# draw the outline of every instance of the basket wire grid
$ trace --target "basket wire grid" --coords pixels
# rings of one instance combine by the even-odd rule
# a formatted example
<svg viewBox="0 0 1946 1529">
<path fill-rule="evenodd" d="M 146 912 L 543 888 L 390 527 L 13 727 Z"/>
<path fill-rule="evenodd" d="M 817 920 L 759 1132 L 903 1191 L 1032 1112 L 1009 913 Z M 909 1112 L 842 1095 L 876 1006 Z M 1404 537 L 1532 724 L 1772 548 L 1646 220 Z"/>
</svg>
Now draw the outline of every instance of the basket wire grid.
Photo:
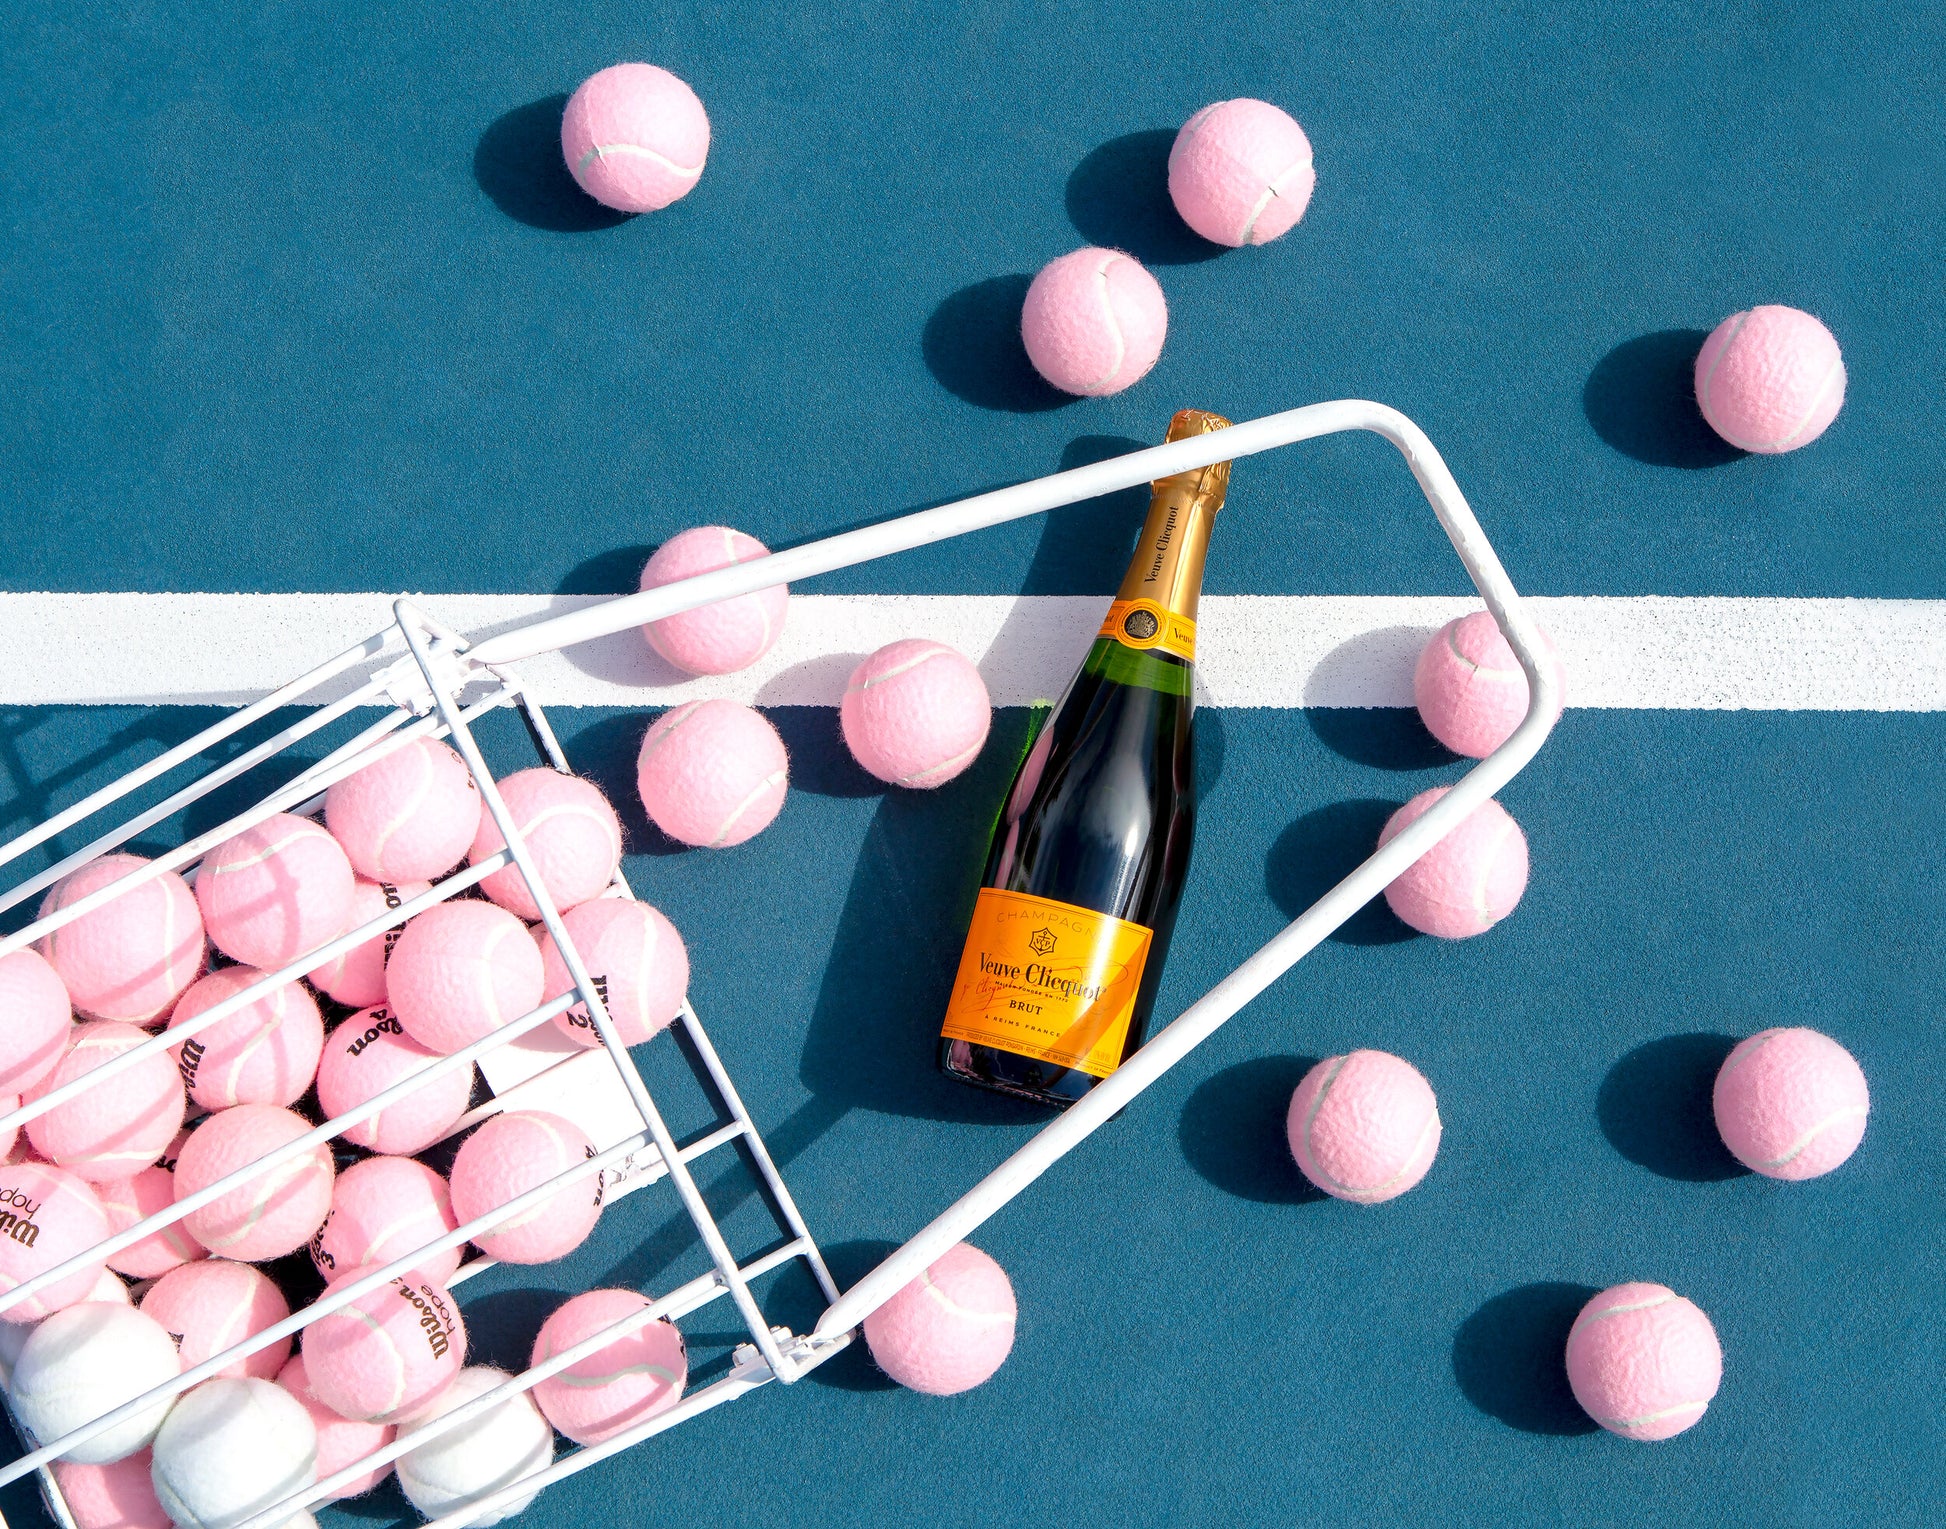
<svg viewBox="0 0 1946 1529">
<path fill-rule="evenodd" d="M 1378 403 L 1348 400 L 1299 408 L 879 523 L 639 594 L 620 597 L 472 643 L 400 598 L 393 625 L 178 745 L 0 847 L 2 867 L 289 709 L 302 714 L 0 895 L 0 915 L 302 742 L 377 706 L 383 715 L 244 811 L 0 941 L 0 954 L 19 948 L 171 869 L 191 876 L 205 852 L 277 812 L 317 813 L 327 786 L 420 737 L 445 738 L 463 757 L 507 846 L 78 1079 L 0 1116 L 0 1131 L 20 1126 L 146 1057 L 190 1038 L 244 1005 L 512 865 L 523 877 L 571 974 L 573 989 L 210 1186 L 0 1295 L 0 1316 L 50 1283 L 138 1240 L 380 1111 L 444 1070 L 474 1067 L 579 1003 L 590 1018 L 601 1048 L 561 1060 L 556 1069 L 604 1058 L 632 1113 L 623 1138 L 491 1212 L 329 1293 L 161 1386 L 0 1467 L 0 1486 L 38 1469 L 57 1518 L 73 1523 L 46 1466 L 76 1444 L 266 1346 L 593 1173 L 628 1189 L 667 1178 L 713 1266 L 638 1312 L 250 1518 L 239 1529 L 278 1524 L 429 1438 L 458 1427 L 650 1321 L 681 1318 L 727 1295 L 748 1334 L 725 1372 L 667 1410 L 600 1444 L 572 1449 L 541 1471 L 433 1521 L 437 1529 L 508 1511 L 549 1484 L 776 1379 L 789 1384 L 848 1345 L 865 1317 L 1013 1198 L 1305 955 L 1526 765 L 1553 726 L 1561 696 L 1536 628 L 1436 449 L 1408 418 Z M 779 583 L 786 583 L 1208 465 L 1347 429 L 1376 432 L 1400 451 L 1529 679 L 1530 710 L 1505 745 L 1469 771 L 1438 801 L 842 1296 L 695 1010 L 686 1003 L 676 1025 L 705 1075 L 723 1123 L 678 1143 L 608 1015 L 603 993 L 567 932 L 479 748 L 473 725 L 493 711 L 516 709 L 546 765 L 570 769 L 546 716 L 511 667 L 520 660 Z M 721 1147 L 735 1146 L 759 1183 L 781 1240 L 740 1263 L 698 1189 L 690 1164 Z M 794 1262 L 808 1270 L 826 1304 L 806 1334 L 768 1322 L 752 1283 Z M 519 1107 L 520 1084 L 466 1115 L 456 1136 L 499 1108 Z M 475 1258 L 453 1278 L 456 1284 L 491 1265 Z M 609 895 L 634 895 L 619 872 Z"/>
</svg>

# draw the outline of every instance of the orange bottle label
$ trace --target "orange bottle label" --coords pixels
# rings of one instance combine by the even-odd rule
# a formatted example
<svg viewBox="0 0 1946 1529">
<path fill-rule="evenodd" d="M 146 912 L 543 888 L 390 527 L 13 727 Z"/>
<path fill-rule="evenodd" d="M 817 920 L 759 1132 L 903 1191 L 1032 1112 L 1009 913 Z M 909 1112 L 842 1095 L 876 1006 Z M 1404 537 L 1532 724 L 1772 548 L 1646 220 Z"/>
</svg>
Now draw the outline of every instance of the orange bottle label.
<svg viewBox="0 0 1946 1529">
<path fill-rule="evenodd" d="M 1110 1075 L 1121 1061 L 1153 932 L 1146 927 L 1091 910 L 1015 892 L 987 888 L 980 891 L 942 1031 L 945 1038 L 990 1046 L 1102 1078 Z"/>
<path fill-rule="evenodd" d="M 1191 663 L 1195 661 L 1197 625 L 1195 620 L 1170 611 L 1156 601 L 1148 599 L 1117 599 L 1111 606 L 1096 636 L 1110 638 L 1128 647 L 1140 650 L 1157 649 Z"/>
</svg>

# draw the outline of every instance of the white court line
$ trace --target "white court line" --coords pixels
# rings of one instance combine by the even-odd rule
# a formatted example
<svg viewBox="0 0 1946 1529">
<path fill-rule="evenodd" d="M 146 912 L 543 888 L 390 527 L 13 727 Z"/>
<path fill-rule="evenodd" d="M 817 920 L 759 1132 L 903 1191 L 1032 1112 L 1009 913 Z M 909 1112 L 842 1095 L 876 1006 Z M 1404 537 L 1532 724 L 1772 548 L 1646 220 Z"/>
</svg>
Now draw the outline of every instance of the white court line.
<svg viewBox="0 0 1946 1529">
<path fill-rule="evenodd" d="M 1946 600 L 1568 597 L 1529 601 L 1565 657 L 1570 706 L 1611 708 L 1946 711 Z M 262 694 L 389 623 L 389 594 L 122 594 L 0 593 L 0 703 L 238 704 Z M 1057 693 L 1075 668 L 1107 606 L 1106 597 L 793 595 L 783 636 L 761 663 L 734 675 L 687 680 L 654 656 L 634 630 L 521 666 L 543 703 L 571 706 L 662 706 L 715 695 L 766 705 L 836 705 L 858 656 L 899 637 L 930 637 L 978 659 L 996 705 L 1020 705 Z M 1198 685 L 1207 703 L 1239 707 L 1391 707 L 1411 705 L 1410 670 L 1427 634 L 1478 602 L 1450 597 L 1211 596 L 1202 601 Z M 594 597 L 458 594 L 415 597 L 448 626 L 477 635 L 592 602 Z"/>
</svg>

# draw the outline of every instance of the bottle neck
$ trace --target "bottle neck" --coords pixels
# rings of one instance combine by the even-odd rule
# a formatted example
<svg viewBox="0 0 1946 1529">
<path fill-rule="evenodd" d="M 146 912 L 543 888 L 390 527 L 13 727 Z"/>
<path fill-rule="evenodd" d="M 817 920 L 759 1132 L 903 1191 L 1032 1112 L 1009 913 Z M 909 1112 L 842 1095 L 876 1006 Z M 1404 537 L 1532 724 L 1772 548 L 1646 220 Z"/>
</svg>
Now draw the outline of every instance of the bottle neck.
<svg viewBox="0 0 1946 1529">
<path fill-rule="evenodd" d="M 1230 463 L 1222 462 L 1154 482 L 1148 517 L 1116 599 L 1097 635 L 1139 652 L 1153 649 L 1189 664 L 1194 662 L 1197 615 L 1210 535 L 1227 491 Z M 1176 415 L 1167 438 L 1172 441 L 1226 427 L 1228 422 L 1213 414 L 1185 410 Z"/>
</svg>

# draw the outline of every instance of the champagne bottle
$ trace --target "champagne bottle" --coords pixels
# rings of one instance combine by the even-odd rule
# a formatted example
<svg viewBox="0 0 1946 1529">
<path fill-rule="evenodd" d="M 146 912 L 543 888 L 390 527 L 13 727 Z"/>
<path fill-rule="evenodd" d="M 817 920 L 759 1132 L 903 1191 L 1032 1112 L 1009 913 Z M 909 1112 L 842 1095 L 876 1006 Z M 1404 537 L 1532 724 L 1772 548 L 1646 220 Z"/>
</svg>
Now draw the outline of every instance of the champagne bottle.
<svg viewBox="0 0 1946 1529">
<path fill-rule="evenodd" d="M 1209 535 L 1228 486 L 1229 462 L 1154 482 L 1150 510 L 1132 562 L 1085 661 L 1026 752 L 998 816 L 939 1044 L 939 1065 L 948 1075 L 974 1085 L 1064 1108 L 1110 1074 L 1143 1038 L 1191 858 L 1195 805 L 1192 687 L 1198 601 Z M 1228 427 L 1227 419 L 1185 409 L 1170 423 L 1169 441 Z"/>
</svg>

